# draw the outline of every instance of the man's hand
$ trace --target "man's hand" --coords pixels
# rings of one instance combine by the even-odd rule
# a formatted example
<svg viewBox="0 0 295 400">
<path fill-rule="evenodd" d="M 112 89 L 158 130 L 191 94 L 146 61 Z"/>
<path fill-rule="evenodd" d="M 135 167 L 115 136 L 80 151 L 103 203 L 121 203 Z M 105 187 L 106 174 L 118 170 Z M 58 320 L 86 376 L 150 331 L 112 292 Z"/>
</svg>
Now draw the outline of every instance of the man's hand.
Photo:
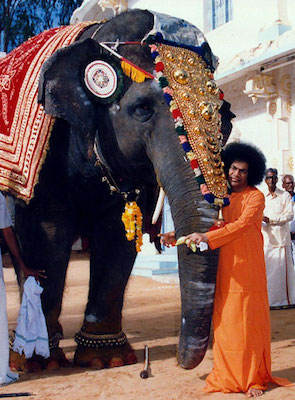
<svg viewBox="0 0 295 400">
<path fill-rule="evenodd" d="M 201 243 L 199 242 L 203 242 L 207 243 L 208 242 L 208 238 L 207 238 L 206 234 L 202 233 L 199 233 L 195 232 L 191 234 L 186 236 L 184 240 L 184 241 L 189 248 L 191 246 L 189 245 L 193 242 L 198 245 Z"/>
<path fill-rule="evenodd" d="M 171 231 L 163 234 L 159 234 L 158 237 L 160 237 L 160 243 L 167 247 L 169 247 L 173 246 L 176 242 L 175 231 Z"/>
<path fill-rule="evenodd" d="M 45 270 L 34 270 L 30 268 L 26 267 L 24 264 L 21 266 L 21 270 L 23 271 L 26 278 L 29 276 L 31 276 L 35 277 L 36 281 L 40 282 L 41 277 L 42 278 L 44 279 L 48 277 L 45 274 Z"/>
<path fill-rule="evenodd" d="M 268 224 L 269 222 L 270 221 L 268 217 L 264 216 L 263 217 L 263 221 Z"/>
</svg>

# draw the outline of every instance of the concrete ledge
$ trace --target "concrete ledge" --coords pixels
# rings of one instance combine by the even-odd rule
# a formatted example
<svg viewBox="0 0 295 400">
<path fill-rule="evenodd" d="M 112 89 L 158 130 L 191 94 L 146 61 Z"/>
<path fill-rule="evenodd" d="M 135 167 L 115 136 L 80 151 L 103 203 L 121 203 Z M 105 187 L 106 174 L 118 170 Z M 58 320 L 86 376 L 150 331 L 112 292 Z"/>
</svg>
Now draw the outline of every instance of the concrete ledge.
<svg viewBox="0 0 295 400">
<path fill-rule="evenodd" d="M 276 23 L 260 31 L 258 35 L 258 40 L 260 43 L 277 39 L 280 36 L 287 31 L 291 30 L 291 26 L 289 25 L 284 24 L 280 23 Z"/>
<path fill-rule="evenodd" d="M 177 255 L 143 255 L 139 254 L 136 259 L 132 272 L 132 275 L 139 276 L 151 277 L 156 275 L 173 274 L 178 274 L 178 264 Z"/>
</svg>

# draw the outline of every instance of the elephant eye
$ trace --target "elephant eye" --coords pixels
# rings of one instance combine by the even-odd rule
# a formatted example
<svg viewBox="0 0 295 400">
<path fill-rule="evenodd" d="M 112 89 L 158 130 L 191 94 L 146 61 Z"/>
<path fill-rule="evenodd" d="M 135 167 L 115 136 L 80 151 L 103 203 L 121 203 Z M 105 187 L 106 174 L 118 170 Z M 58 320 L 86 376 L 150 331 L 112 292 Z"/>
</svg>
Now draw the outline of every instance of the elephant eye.
<svg viewBox="0 0 295 400">
<path fill-rule="evenodd" d="M 152 116 L 154 112 L 153 106 L 151 101 L 138 101 L 129 109 L 130 113 L 133 118 L 139 121 L 144 122 L 148 121 Z"/>
</svg>

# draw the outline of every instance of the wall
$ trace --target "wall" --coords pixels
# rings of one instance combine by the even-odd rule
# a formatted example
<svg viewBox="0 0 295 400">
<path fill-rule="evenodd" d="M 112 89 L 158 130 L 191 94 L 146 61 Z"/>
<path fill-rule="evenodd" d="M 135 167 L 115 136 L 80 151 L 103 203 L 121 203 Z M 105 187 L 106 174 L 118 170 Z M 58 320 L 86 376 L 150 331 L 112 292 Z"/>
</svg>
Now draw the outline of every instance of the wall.
<svg viewBox="0 0 295 400">
<path fill-rule="evenodd" d="M 150 10 L 171 15 L 180 18 L 184 19 L 193 24 L 203 31 L 204 22 L 203 17 L 203 0 L 183 0 L 179 1 L 163 0 L 128 0 L 128 7 L 132 9 L 137 8 Z"/>
<path fill-rule="evenodd" d="M 268 167 L 274 167 L 278 169 L 280 175 L 289 173 L 294 174 L 294 151 L 295 139 L 294 124 L 295 98 L 294 83 L 295 63 L 285 67 L 276 69 L 271 73 L 274 77 L 274 82 L 277 89 L 278 96 L 270 99 L 259 98 L 255 104 L 243 92 L 247 80 L 253 77 L 253 73 L 249 73 L 240 78 L 230 82 L 222 86 L 226 100 L 232 104 L 232 110 L 236 115 L 234 121 L 234 125 L 240 133 L 240 139 L 254 144 L 260 148 L 264 153 L 267 159 L 267 163 Z"/>
<path fill-rule="evenodd" d="M 269 38 L 276 33 L 270 29 L 276 21 L 283 17 L 285 23 L 288 19 L 286 15 L 288 10 L 286 0 L 232 0 L 233 14 L 233 20 L 210 32 L 205 32 L 207 39 L 213 51 L 224 61 L 233 58 L 236 54 L 255 47 L 261 40 L 258 38 L 262 31 L 266 31 L 265 39 Z"/>
</svg>

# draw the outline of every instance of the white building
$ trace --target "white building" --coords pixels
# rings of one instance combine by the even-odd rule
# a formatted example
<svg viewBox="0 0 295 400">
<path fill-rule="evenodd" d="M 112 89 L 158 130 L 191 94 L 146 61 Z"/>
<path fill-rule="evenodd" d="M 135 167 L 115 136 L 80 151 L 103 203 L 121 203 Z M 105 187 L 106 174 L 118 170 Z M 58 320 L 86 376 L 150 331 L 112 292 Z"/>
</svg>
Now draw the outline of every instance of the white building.
<svg viewBox="0 0 295 400">
<path fill-rule="evenodd" d="M 295 4 L 294 0 L 262 0 L 258 2 L 253 0 L 221 0 L 214 2 L 224 7 L 227 3 L 231 8 L 231 15 L 232 19 L 213 30 L 207 30 L 208 22 L 204 21 L 204 28 L 207 39 L 214 52 L 220 57 L 220 65 L 215 76 L 227 99 L 232 105 L 232 109 L 236 116 L 232 138 L 238 137 L 256 144 L 263 151 L 267 158 L 268 167 L 276 167 L 281 175 L 288 173 L 294 174 L 295 130 L 294 132 L 295 104 L 294 74 L 295 70 L 295 31 L 294 20 Z M 212 3 L 210 0 L 203 3 Z M 211 22 L 213 17 L 211 12 Z"/>
<path fill-rule="evenodd" d="M 129 8 L 148 9 L 168 14 L 188 20 L 203 31 L 213 51 L 219 58 L 219 65 L 214 76 L 225 95 L 225 99 L 231 103 L 233 112 L 237 115 L 233 123 L 234 127 L 230 140 L 243 140 L 253 143 L 263 151 L 267 159 L 267 166 L 277 168 L 280 176 L 289 173 L 294 174 L 295 136 L 295 14 L 295 0 L 289 0 L 163 0 L 85 0 L 80 8 L 75 11 L 72 18 L 72 23 L 83 20 L 98 20 L 112 16 L 117 12 Z M 104 12 L 98 4 L 109 6 Z"/>
</svg>

